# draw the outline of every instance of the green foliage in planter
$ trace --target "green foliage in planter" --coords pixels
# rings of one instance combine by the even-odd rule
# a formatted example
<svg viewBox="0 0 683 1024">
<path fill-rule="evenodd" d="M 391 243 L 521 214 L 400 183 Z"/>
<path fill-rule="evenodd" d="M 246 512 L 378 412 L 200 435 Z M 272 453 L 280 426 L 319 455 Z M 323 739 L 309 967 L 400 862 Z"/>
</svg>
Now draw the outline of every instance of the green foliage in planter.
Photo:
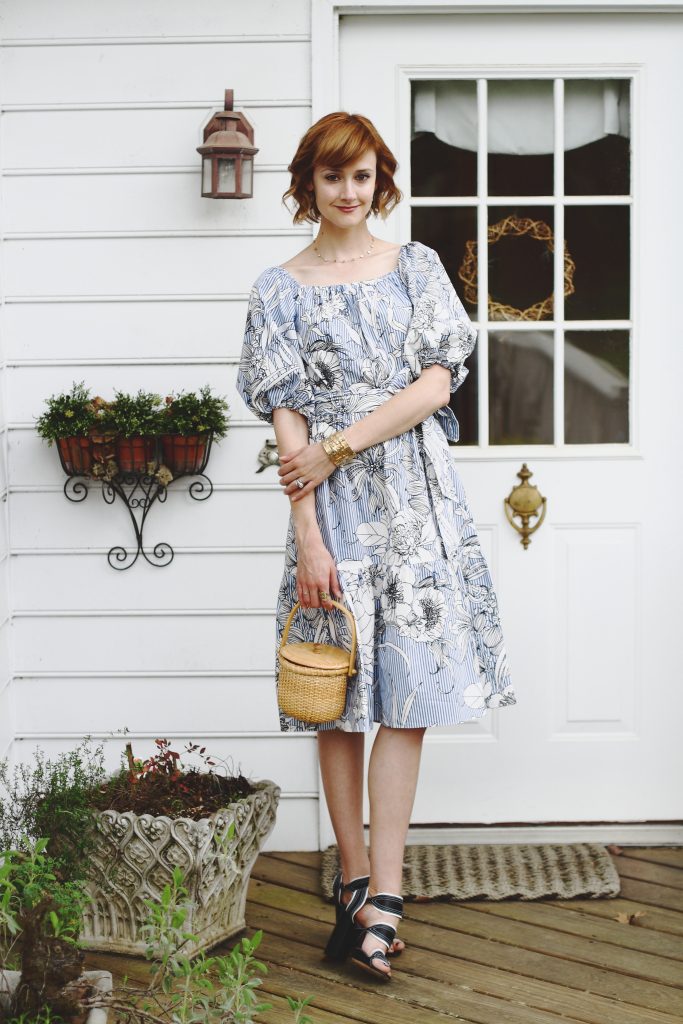
<svg viewBox="0 0 683 1024">
<path fill-rule="evenodd" d="M 18 763 L 10 774 L 9 759 L 0 760 L 0 851 L 16 849 L 24 836 L 35 842 L 42 837 L 51 837 L 51 854 L 63 878 L 69 880 L 86 878 L 89 855 L 96 841 L 96 819 L 92 802 L 92 793 L 103 785 L 108 775 L 104 767 L 104 750 L 102 742 L 92 751 L 90 737 L 85 737 L 80 746 L 59 755 L 54 761 L 47 758 L 42 748 L 38 747 L 30 763 Z"/>
<path fill-rule="evenodd" d="M 115 398 L 108 408 L 105 420 L 105 429 L 114 431 L 121 437 L 128 438 L 135 436 L 147 436 L 154 435 L 157 431 L 158 418 L 161 410 L 161 395 L 140 390 L 134 395 L 119 391 L 115 389 Z"/>
<path fill-rule="evenodd" d="M 208 383 L 198 392 L 180 392 L 177 397 L 166 396 L 166 408 L 161 411 L 158 419 L 157 430 L 159 434 L 168 433 L 179 434 L 185 436 L 213 431 L 215 440 L 222 438 L 227 434 L 228 420 L 226 414 L 229 410 L 228 403 L 222 398 L 211 395 Z"/>
<path fill-rule="evenodd" d="M 99 424 L 102 414 L 99 407 L 90 398 L 90 390 L 86 389 L 83 381 L 79 383 L 74 382 L 70 392 L 54 395 L 47 399 L 47 410 L 36 419 L 36 431 L 51 447 L 56 439 L 73 436 L 87 436 L 91 428 Z"/>
</svg>

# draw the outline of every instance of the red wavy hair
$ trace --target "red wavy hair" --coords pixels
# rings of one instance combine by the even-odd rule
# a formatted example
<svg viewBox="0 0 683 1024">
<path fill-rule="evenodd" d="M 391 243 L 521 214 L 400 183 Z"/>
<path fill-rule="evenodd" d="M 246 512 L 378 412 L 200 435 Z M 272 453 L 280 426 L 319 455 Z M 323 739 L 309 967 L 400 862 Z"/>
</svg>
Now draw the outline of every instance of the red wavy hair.
<svg viewBox="0 0 683 1024">
<path fill-rule="evenodd" d="M 312 183 L 314 168 L 319 165 L 338 168 L 358 158 L 368 147 L 376 153 L 376 184 L 370 214 L 379 214 L 383 220 L 404 196 L 392 180 L 397 167 L 397 161 L 370 120 L 359 114 L 351 114 L 345 111 L 337 111 L 325 115 L 309 128 L 301 139 L 293 159 L 287 168 L 292 177 L 290 187 L 282 196 L 283 204 L 288 197 L 293 197 L 298 207 L 293 216 L 294 224 L 307 220 L 316 223 L 321 219 L 316 205 L 314 191 L 306 186 Z"/>
</svg>

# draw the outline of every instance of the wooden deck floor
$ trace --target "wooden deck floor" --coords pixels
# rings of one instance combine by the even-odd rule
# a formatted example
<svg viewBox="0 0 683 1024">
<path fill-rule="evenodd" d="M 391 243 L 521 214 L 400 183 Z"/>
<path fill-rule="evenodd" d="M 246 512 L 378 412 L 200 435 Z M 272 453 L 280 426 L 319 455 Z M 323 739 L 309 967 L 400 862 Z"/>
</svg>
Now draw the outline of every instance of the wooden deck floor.
<svg viewBox="0 0 683 1024">
<path fill-rule="evenodd" d="M 270 1024 L 291 1024 L 293 1017 L 286 1003 L 286 995 L 314 997 L 310 1012 L 316 1024 L 434 1024 L 448 1020 L 484 1024 L 557 1024 L 575 1020 L 592 1024 L 681 1024 L 683 1017 L 683 848 L 627 847 L 613 857 L 623 885 L 620 898 L 595 900 L 407 903 L 399 931 L 408 948 L 392 962 L 393 977 L 390 983 L 377 982 L 351 965 L 330 964 L 320 957 L 333 921 L 333 907 L 319 896 L 319 853 L 272 853 L 259 856 L 249 883 L 246 935 L 264 929 L 260 955 L 269 968 L 261 989 L 275 1008 L 263 1017 Z M 118 956 L 90 953 L 86 966 L 110 969 L 115 976 L 148 977 L 149 964 Z M 228 951 L 237 938 L 213 951 Z"/>
</svg>

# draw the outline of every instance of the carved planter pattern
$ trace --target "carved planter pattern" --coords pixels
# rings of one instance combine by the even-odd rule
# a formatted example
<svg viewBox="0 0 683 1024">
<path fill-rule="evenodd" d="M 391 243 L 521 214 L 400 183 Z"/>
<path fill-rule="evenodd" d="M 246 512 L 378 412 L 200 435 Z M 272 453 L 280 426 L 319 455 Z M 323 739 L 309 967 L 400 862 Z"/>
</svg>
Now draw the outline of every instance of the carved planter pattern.
<svg viewBox="0 0 683 1024">
<path fill-rule="evenodd" d="M 256 792 L 199 821 L 108 810 L 98 812 L 100 839 L 92 858 L 96 881 L 90 883 L 91 904 L 86 910 L 80 939 L 87 948 L 133 955 L 144 955 L 147 944 L 140 932 L 140 927 L 148 913 L 143 900 L 159 897 L 164 885 L 170 883 L 175 866 L 182 869 L 192 907 L 184 923 L 184 930 L 195 934 L 199 941 L 183 946 L 184 955 L 191 956 L 230 937 L 245 927 L 245 905 L 250 872 L 264 842 L 274 826 L 281 789 L 269 779 L 255 783 Z M 233 820 L 236 832 L 230 842 L 224 839 Z"/>
</svg>

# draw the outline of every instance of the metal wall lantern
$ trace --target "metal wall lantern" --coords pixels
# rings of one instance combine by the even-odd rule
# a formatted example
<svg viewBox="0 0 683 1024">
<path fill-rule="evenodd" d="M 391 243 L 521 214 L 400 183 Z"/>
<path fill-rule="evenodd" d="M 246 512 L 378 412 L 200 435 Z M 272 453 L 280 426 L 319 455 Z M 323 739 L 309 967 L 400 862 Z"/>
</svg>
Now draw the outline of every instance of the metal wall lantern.
<svg viewBox="0 0 683 1024">
<path fill-rule="evenodd" d="M 243 113 L 233 112 L 233 90 L 225 90 L 225 110 L 213 116 L 204 130 L 204 144 L 196 149 L 202 156 L 202 197 L 215 198 L 251 198 L 253 193 L 253 157 L 259 150 L 253 146 L 253 128 Z"/>
</svg>

